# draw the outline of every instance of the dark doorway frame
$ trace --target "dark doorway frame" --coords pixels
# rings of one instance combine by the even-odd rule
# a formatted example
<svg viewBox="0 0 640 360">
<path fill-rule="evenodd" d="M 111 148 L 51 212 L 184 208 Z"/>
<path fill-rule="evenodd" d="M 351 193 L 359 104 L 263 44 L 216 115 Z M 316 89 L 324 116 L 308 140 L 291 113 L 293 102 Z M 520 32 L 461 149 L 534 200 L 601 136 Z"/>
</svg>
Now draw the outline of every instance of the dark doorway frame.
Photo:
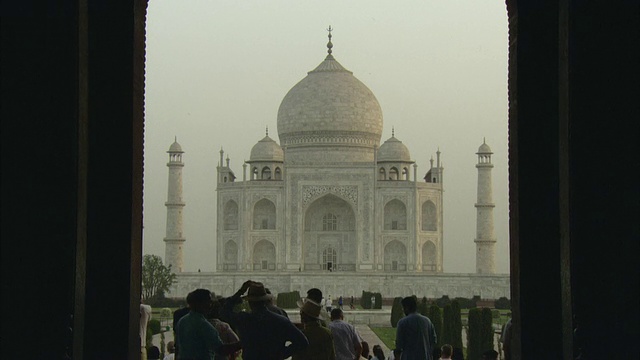
<svg viewBox="0 0 640 360">
<path fill-rule="evenodd" d="M 142 243 L 142 180 L 144 96 L 144 37 L 147 0 L 111 2 L 80 0 L 56 3 L 6 2 L 2 4 L 2 143 L 2 287 L 4 311 L 2 326 L 2 358 L 62 358 L 67 351 L 78 359 L 136 359 L 139 355 L 138 329 Z M 638 3 L 597 0 L 546 2 L 535 0 L 507 0 L 509 21 L 509 104 L 510 230 L 512 297 L 517 359 L 565 359 L 573 357 L 573 316 L 578 316 L 580 340 L 589 358 L 629 358 L 639 358 L 637 297 L 631 295 L 639 282 L 639 188 L 633 174 L 639 172 L 639 84 Z M 592 264 L 610 264 L 606 270 Z M 39 335 L 32 336 L 36 324 Z"/>
</svg>

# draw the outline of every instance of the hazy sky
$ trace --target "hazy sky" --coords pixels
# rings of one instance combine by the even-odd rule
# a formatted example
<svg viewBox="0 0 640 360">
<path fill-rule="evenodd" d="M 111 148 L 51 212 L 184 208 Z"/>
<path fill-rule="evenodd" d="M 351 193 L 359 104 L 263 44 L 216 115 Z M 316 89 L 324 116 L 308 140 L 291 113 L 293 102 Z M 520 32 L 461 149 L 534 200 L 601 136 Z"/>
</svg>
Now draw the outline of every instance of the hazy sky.
<svg viewBox="0 0 640 360">
<path fill-rule="evenodd" d="M 388 1 L 360 0 L 340 1 L 262 0 L 155 1 L 149 2 L 147 26 L 144 193 L 144 253 L 164 256 L 168 173 L 166 152 L 176 135 L 185 152 L 183 176 L 185 208 L 184 215 L 185 271 L 213 271 L 215 267 L 216 217 L 216 168 L 221 147 L 229 154 L 233 171 L 242 180 L 242 165 L 254 144 L 264 136 L 266 125 L 270 130 L 270 136 L 277 141 L 277 110 L 285 94 L 326 56 L 327 26 L 333 26 L 333 56 L 374 92 L 383 110 L 384 130 L 381 143 L 390 137 L 393 125 L 397 138 L 407 145 L 422 177 L 429 168 L 429 160 L 440 147 L 444 168 L 444 272 L 474 272 L 477 186 L 476 152 L 484 137 L 494 152 L 493 191 L 495 204 L 496 264 L 498 273 L 508 273 L 507 66 L 507 19 L 504 0 L 420 0 Z"/>
</svg>

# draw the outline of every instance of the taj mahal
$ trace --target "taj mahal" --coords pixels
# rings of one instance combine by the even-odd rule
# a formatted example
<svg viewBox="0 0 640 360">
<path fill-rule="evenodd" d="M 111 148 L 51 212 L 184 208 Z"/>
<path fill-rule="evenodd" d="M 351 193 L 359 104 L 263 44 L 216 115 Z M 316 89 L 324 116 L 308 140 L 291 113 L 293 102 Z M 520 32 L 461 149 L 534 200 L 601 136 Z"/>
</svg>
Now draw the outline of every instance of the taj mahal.
<svg viewBox="0 0 640 360">
<path fill-rule="evenodd" d="M 231 170 L 230 161 L 221 148 L 217 172 L 217 202 L 216 231 L 211 240 L 216 242 L 217 271 L 208 273 L 183 273 L 183 248 L 186 242 L 182 229 L 182 170 L 184 166 L 182 146 L 176 141 L 169 147 L 169 181 L 165 246 L 165 264 L 171 266 L 177 277 L 169 296 L 182 296 L 197 287 L 207 288 L 218 294 L 230 295 L 247 279 L 262 281 L 275 292 L 298 290 L 302 293 L 314 286 L 336 296 L 358 296 L 363 290 L 381 292 L 385 298 L 413 294 L 435 298 L 443 295 L 494 299 L 510 296 L 509 275 L 495 274 L 493 213 L 491 173 L 491 148 L 484 142 L 477 151 L 478 182 L 476 248 L 476 274 L 443 273 L 443 194 L 446 183 L 439 149 L 424 170 L 420 171 L 409 150 L 394 134 L 382 143 L 383 123 L 382 110 L 373 92 L 333 57 L 330 31 L 326 57 L 284 96 L 277 114 L 277 142 L 267 133 L 253 147 L 240 175 Z"/>
</svg>

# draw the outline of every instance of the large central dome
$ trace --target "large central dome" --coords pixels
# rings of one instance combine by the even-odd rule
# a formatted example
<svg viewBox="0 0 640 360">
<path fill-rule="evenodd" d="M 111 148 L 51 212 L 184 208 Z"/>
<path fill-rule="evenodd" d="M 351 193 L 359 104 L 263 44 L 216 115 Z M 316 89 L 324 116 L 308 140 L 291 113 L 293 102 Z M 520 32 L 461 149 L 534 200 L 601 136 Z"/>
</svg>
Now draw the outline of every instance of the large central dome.
<svg viewBox="0 0 640 360">
<path fill-rule="evenodd" d="M 371 90 L 348 71 L 331 55 L 331 46 L 329 46 L 329 54 L 322 63 L 313 70 L 287 93 L 280 106 L 278 113 L 278 133 L 281 145 L 288 149 L 299 147 L 340 147 L 338 146 L 372 148 L 379 145 L 383 126 L 383 119 L 381 107 Z"/>
</svg>

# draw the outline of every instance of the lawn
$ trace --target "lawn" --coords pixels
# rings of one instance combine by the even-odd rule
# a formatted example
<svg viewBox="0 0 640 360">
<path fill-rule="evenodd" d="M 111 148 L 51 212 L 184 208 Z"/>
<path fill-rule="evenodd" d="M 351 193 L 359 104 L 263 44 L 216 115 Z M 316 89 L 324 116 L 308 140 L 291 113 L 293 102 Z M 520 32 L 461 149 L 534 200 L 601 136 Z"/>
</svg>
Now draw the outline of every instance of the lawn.
<svg viewBox="0 0 640 360">
<path fill-rule="evenodd" d="M 370 327 L 372 331 L 376 334 L 389 349 L 395 349 L 396 329 L 391 327 Z"/>
</svg>

